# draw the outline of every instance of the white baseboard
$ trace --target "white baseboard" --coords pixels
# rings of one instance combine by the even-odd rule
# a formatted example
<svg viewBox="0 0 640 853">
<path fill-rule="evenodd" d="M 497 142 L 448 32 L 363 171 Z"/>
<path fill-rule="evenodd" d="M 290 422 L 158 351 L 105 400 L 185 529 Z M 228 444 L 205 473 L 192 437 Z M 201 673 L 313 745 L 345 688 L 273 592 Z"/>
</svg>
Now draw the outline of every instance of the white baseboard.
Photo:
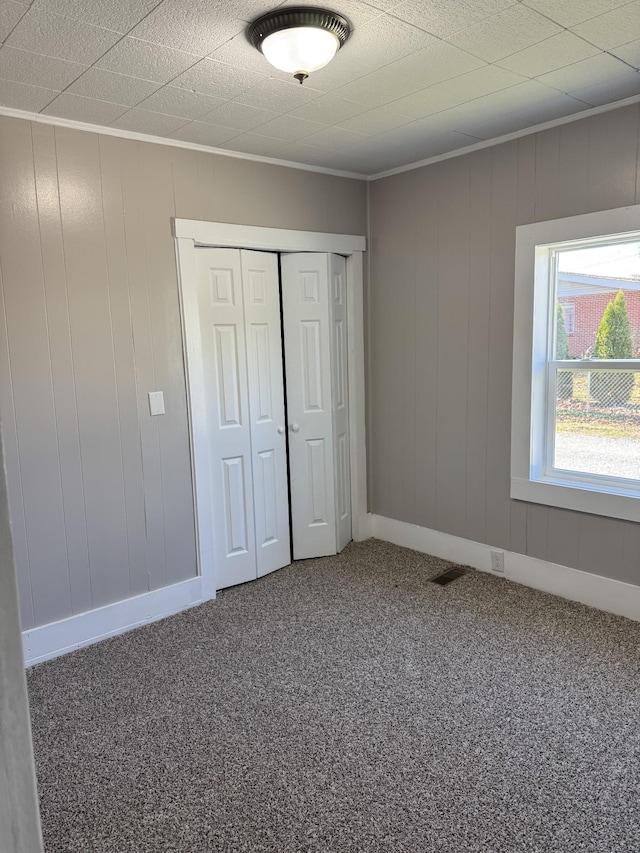
<svg viewBox="0 0 640 853">
<path fill-rule="evenodd" d="M 640 586 L 634 585 L 523 555 L 415 525 L 379 516 L 372 515 L 372 535 L 376 538 L 496 575 L 518 583 L 635 620 L 640 622 Z M 499 574 L 491 571 L 491 551 L 498 551 L 504 555 L 505 572 Z"/>
<path fill-rule="evenodd" d="M 362 530 L 363 538 L 368 533 L 376 538 L 503 577 L 509 580 L 635 620 L 640 622 L 640 587 L 468 540 L 430 529 L 384 517 L 369 514 Z M 201 576 L 118 602 L 23 632 L 25 666 L 31 666 L 174 614 L 215 597 L 215 593 L 203 589 Z M 501 576 L 491 571 L 491 550 L 497 550 L 504 554 L 505 573 Z"/>
<path fill-rule="evenodd" d="M 155 621 L 189 608 L 215 597 L 215 595 L 203 595 L 202 580 L 200 576 L 191 579 L 70 617 L 23 632 L 25 666 L 31 666 Z"/>
</svg>

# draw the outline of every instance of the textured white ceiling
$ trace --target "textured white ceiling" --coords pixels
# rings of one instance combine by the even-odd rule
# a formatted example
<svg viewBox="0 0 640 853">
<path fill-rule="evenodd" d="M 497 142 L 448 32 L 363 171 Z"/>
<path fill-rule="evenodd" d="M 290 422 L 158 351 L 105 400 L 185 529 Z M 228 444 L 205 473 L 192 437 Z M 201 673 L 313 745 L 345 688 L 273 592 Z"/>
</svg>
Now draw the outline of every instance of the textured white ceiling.
<svg viewBox="0 0 640 853">
<path fill-rule="evenodd" d="M 324 4 L 347 16 L 354 25 L 353 35 L 331 64 L 301 85 L 271 67 L 245 39 L 246 23 L 277 5 L 321 5 L 301 0 L 279 4 L 270 0 L 15 0 L 0 0 L 0 106 L 13 108 L 251 154 L 370 175 L 640 93 L 640 0 L 366 0 L 346 0 Z"/>
</svg>

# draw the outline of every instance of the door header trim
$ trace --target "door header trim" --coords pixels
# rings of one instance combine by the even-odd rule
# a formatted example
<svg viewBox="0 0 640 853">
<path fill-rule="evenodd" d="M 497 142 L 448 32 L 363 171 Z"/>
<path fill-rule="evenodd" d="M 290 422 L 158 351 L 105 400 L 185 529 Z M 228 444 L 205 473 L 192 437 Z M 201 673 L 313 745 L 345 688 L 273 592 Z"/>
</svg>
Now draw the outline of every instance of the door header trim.
<svg viewBox="0 0 640 853">
<path fill-rule="evenodd" d="M 175 218 L 174 223 L 174 237 L 192 239 L 195 245 L 282 252 L 325 252 L 345 255 L 365 251 L 367 239 L 363 236 L 280 229 L 258 226 L 253 226 Z"/>
</svg>

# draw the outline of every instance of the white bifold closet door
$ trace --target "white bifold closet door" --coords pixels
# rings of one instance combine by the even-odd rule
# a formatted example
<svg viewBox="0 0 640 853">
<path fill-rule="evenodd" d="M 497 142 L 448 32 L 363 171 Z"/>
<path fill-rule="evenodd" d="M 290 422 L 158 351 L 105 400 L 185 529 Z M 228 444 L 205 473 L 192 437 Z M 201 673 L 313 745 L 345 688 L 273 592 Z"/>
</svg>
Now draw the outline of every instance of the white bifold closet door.
<svg viewBox="0 0 640 853">
<path fill-rule="evenodd" d="M 278 262 L 276 254 L 230 249 L 198 248 L 197 253 L 199 310 L 209 456 L 216 587 L 222 588 L 254 579 L 290 563 L 290 536 Z"/>
<path fill-rule="evenodd" d="M 329 254 L 330 343 L 332 356 L 332 389 L 335 491 L 336 501 L 336 528 L 337 549 L 339 553 L 352 540 L 350 460 L 350 443 L 348 401 L 348 372 L 346 262 L 344 257 Z"/>
<path fill-rule="evenodd" d="M 347 363 L 346 285 L 345 258 L 321 253 L 295 253 L 281 256 L 282 294 L 289 439 L 289 455 L 293 556 L 297 559 L 335 554 L 351 540 L 351 524 Z"/>
</svg>

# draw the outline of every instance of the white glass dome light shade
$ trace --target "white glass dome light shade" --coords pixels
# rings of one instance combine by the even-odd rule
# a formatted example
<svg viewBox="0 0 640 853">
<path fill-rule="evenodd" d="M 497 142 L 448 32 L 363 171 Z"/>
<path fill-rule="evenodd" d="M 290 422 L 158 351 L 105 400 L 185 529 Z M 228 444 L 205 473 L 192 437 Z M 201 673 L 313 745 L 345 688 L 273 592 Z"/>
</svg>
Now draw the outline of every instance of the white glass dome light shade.
<svg viewBox="0 0 640 853">
<path fill-rule="evenodd" d="M 302 73 L 307 75 L 322 68 L 328 64 L 335 55 L 340 45 L 339 39 L 332 32 L 316 27 L 302 26 L 280 30 L 267 36 L 261 44 L 261 50 L 267 60 L 277 69 L 292 74 Z"/>
</svg>

